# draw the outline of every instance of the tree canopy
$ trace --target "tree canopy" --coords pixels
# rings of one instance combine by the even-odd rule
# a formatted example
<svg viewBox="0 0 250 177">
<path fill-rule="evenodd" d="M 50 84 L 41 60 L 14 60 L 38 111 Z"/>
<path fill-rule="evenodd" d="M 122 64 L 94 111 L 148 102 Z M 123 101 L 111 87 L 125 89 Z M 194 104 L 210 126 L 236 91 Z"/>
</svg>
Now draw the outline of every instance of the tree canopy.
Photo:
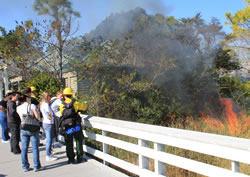
<svg viewBox="0 0 250 177">
<path fill-rule="evenodd" d="M 242 59 L 249 60 L 250 52 L 250 32 L 249 28 L 250 10 L 250 1 L 248 0 L 245 1 L 246 5 L 245 9 L 237 11 L 233 16 L 231 13 L 227 13 L 225 14 L 228 21 L 226 24 L 231 26 L 232 30 L 232 33 L 228 35 L 225 42 L 228 43 L 229 48 L 230 47 L 233 47 L 236 52 L 238 52 L 238 53 L 241 58 Z"/>
<path fill-rule="evenodd" d="M 74 31 L 72 29 L 72 24 L 75 18 L 80 16 L 80 14 L 72 9 L 71 1 L 67 0 L 35 0 L 34 6 L 33 6 L 35 11 L 37 11 L 39 15 L 49 15 L 52 19 L 52 20 L 49 25 L 45 25 L 43 30 L 44 30 L 43 37 L 45 40 L 43 42 L 47 44 L 48 52 L 53 52 L 55 49 L 56 53 L 54 56 L 55 60 L 51 63 L 52 62 L 47 61 L 48 66 L 54 66 L 52 69 L 57 73 L 62 82 L 64 52 L 64 46 L 69 36 L 73 34 Z M 59 72 L 56 71 L 58 70 Z"/>
</svg>

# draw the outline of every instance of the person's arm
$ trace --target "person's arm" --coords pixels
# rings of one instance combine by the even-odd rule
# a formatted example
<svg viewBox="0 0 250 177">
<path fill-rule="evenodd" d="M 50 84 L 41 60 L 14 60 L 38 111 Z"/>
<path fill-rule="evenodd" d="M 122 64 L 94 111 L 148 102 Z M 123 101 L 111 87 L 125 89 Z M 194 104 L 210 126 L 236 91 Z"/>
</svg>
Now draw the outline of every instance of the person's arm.
<svg viewBox="0 0 250 177">
<path fill-rule="evenodd" d="M 35 106 L 36 105 L 31 105 L 34 106 L 32 110 L 33 110 L 33 113 L 36 119 L 39 120 L 40 120 L 40 115 L 38 111 Z"/>
<path fill-rule="evenodd" d="M 46 104 L 46 112 L 48 116 L 48 119 L 51 120 L 52 118 L 52 111 L 49 105 L 50 104 Z"/>
<path fill-rule="evenodd" d="M 10 99 L 11 95 L 10 95 L 8 96 L 7 96 L 4 98 L 2 99 L 6 102 Z"/>
<path fill-rule="evenodd" d="M 16 105 L 12 102 L 10 102 L 8 112 L 9 116 L 10 115 L 15 119 L 13 120 L 20 122 L 20 118 L 18 113 L 16 111 Z"/>
<path fill-rule="evenodd" d="M 52 116 L 51 109 L 50 110 L 49 104 L 45 103 L 44 102 L 41 106 L 41 110 L 43 115 L 43 118 L 51 120 Z"/>
</svg>

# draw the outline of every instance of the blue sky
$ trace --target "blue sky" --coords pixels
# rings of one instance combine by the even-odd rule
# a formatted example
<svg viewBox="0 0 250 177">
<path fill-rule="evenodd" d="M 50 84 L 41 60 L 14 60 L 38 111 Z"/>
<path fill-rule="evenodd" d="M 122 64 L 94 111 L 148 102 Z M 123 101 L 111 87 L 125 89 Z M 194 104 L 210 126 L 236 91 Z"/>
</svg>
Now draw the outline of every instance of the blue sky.
<svg viewBox="0 0 250 177">
<path fill-rule="evenodd" d="M 225 13 L 230 12 L 233 14 L 240 10 L 245 8 L 244 0 L 71 0 L 74 10 L 79 11 L 82 17 L 75 21 L 79 24 L 79 28 L 75 36 L 83 35 L 89 32 L 94 29 L 99 23 L 112 13 L 120 12 L 129 10 L 139 6 L 146 9 L 147 13 L 151 14 L 160 13 L 166 16 L 173 16 L 176 18 L 182 18 L 193 17 L 196 13 L 201 12 L 202 18 L 208 21 L 213 17 L 217 17 L 223 25 L 223 30 L 228 33 L 232 32 L 231 31 L 230 27 L 224 25 L 225 20 Z M 8 30 L 14 29 L 16 25 L 15 20 L 20 21 L 30 20 L 31 19 L 35 21 L 45 19 L 45 16 L 38 16 L 36 12 L 32 8 L 34 0 L 0 0 L 0 26 L 4 27 L 7 31 Z"/>
</svg>

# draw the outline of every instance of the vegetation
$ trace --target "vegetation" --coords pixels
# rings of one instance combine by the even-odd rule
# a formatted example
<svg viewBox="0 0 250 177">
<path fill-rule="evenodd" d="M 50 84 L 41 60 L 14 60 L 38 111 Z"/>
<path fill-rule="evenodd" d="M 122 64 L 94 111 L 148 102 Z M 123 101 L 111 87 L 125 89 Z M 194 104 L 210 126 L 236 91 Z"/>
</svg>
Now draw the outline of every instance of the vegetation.
<svg viewBox="0 0 250 177">
<path fill-rule="evenodd" d="M 57 91 L 63 88 L 62 87 L 60 80 L 51 76 L 51 75 L 41 72 L 34 72 L 32 73 L 33 77 L 31 77 L 29 81 L 24 83 L 22 86 L 22 88 L 24 88 L 28 86 L 34 86 L 36 89 L 36 96 L 39 101 L 43 92 L 48 91 L 52 93 L 52 95 L 56 95 Z"/>
<path fill-rule="evenodd" d="M 15 68 L 18 68 L 14 74 L 17 75 L 22 76 L 24 80 L 28 80 L 31 76 L 32 69 L 33 69 L 37 61 L 37 60 L 41 55 L 41 47 L 42 47 L 39 42 L 37 42 L 39 35 L 36 30 L 31 30 L 32 23 L 31 21 L 27 21 L 24 25 L 23 21 L 21 25 L 17 24 L 16 30 L 12 30 L 8 32 L 7 33 L 3 27 L 0 28 L 2 32 L 2 36 L 0 36 L 0 56 L 6 64 L 10 65 Z"/>
<path fill-rule="evenodd" d="M 80 15 L 79 13 L 73 10 L 71 6 L 71 2 L 67 0 L 52 0 L 54 1 L 46 0 L 36 0 L 34 4 L 34 10 L 38 12 L 39 15 L 47 15 L 51 17 L 52 21 L 48 24 L 44 25 L 44 29 L 43 38 L 43 42 L 47 44 L 47 48 L 50 53 L 52 53 L 56 52 L 55 56 L 57 59 L 51 62 L 47 61 L 48 64 L 49 62 L 49 66 L 52 65 L 55 72 L 55 74 L 59 67 L 59 73 L 58 75 L 61 81 L 62 82 L 63 82 L 62 78 L 63 70 L 63 59 L 65 58 L 64 53 L 64 46 L 66 42 L 68 37 L 73 34 L 72 28 L 72 24 L 74 20 L 75 17 L 79 17 Z"/>
<path fill-rule="evenodd" d="M 250 82 L 244 82 L 232 73 L 241 69 L 240 59 L 248 59 L 249 47 L 249 6 L 233 15 L 227 12 L 228 25 L 232 26 L 232 33 L 226 35 L 222 30 L 222 26 L 217 18 L 213 18 L 208 23 L 202 18 L 200 12 L 191 18 L 185 18 L 177 19 L 173 16 L 167 17 L 161 14 L 149 15 L 143 8 L 137 8 L 127 12 L 113 14 L 107 18 L 92 31 L 88 34 L 80 37 L 71 37 L 73 21 L 81 15 L 73 10 L 69 0 L 36 0 L 33 7 L 41 15 L 48 15 L 52 21 L 43 20 L 43 23 L 30 21 L 17 23 L 16 29 L 6 32 L 4 27 L 0 27 L 1 32 L 0 41 L 0 58 L 9 65 L 19 68 L 16 75 L 24 76 L 25 82 L 23 87 L 31 85 L 38 89 L 38 98 L 44 90 L 54 93 L 62 87 L 62 73 L 66 71 L 76 71 L 78 80 L 89 84 L 90 90 L 88 94 L 80 92 L 76 94 L 81 99 L 88 100 L 89 105 L 88 114 L 111 118 L 145 123 L 214 133 L 239 137 L 249 138 L 250 96 Z M 219 164 L 221 160 L 194 154 L 170 147 L 167 151 L 178 154 L 185 155 L 215 164 Z M 125 155 L 121 152 L 109 149 L 114 153 L 136 164 L 135 155 Z M 172 176 L 176 176 L 176 168 L 168 167 L 170 171 L 173 171 Z M 196 176 L 183 171 L 186 176 Z M 222 166 L 228 166 L 228 162 L 223 162 Z M 250 0 L 246 0 L 247 6 Z"/>
<path fill-rule="evenodd" d="M 240 10 L 233 15 L 229 12 L 230 13 L 226 13 L 226 17 L 228 20 L 228 22 L 226 24 L 230 25 L 232 28 L 232 33 L 228 35 L 227 36 L 225 41 L 224 42 L 229 45 L 226 47 L 233 48 L 236 52 L 240 53 L 242 59 L 249 60 L 249 52 L 250 48 L 249 47 L 250 33 L 249 29 L 250 9 L 250 2 L 249 0 L 245 0 L 245 5 L 246 3 L 245 9 L 241 10 Z"/>
<path fill-rule="evenodd" d="M 190 116 L 199 121 L 203 114 L 213 117 L 222 118 L 223 108 L 220 99 L 221 95 L 230 97 L 240 89 L 233 90 L 228 94 L 226 88 L 230 85 L 223 75 L 240 69 L 240 65 L 236 55 L 232 56 L 232 51 L 228 49 L 224 51 L 222 46 L 218 46 L 213 39 L 225 36 L 219 23 L 214 19 L 208 24 L 203 21 L 199 14 L 190 19 L 173 20 L 169 22 L 168 18 L 161 15 L 157 15 L 153 16 L 149 15 L 142 9 L 138 8 L 127 13 L 122 13 L 117 15 L 117 20 L 115 15 L 109 17 L 86 38 L 70 41 L 77 44 L 76 60 L 72 61 L 71 66 L 77 72 L 80 79 L 84 79 L 88 78 L 88 82 L 92 83 L 91 93 L 88 97 L 90 105 L 88 114 L 153 124 L 169 126 L 172 122 L 172 116 L 184 122 L 186 117 Z M 125 19 L 134 18 L 127 32 L 117 33 L 116 28 L 108 25 L 116 23 L 120 18 Z M 238 98 L 234 97 L 236 102 L 246 108 L 249 103 L 248 99 L 249 95 L 249 91 L 245 90 L 240 93 Z M 97 35 L 101 34 L 101 29 L 109 31 L 103 38 L 96 38 Z M 119 35 L 119 39 L 111 40 L 118 37 Z M 247 99 L 240 99 L 241 96 Z M 132 17 L 125 18 L 127 15 Z M 189 31 L 184 34 L 183 31 Z"/>
</svg>

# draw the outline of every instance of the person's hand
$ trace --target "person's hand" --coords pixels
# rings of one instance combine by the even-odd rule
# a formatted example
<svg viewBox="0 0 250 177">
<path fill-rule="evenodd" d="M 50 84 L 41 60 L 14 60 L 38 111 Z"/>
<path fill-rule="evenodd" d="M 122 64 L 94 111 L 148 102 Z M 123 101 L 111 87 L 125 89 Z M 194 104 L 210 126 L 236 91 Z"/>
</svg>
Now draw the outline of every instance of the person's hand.
<svg viewBox="0 0 250 177">
<path fill-rule="evenodd" d="M 49 113 L 48 118 L 50 121 L 52 118 L 52 117 L 51 113 Z"/>
</svg>

